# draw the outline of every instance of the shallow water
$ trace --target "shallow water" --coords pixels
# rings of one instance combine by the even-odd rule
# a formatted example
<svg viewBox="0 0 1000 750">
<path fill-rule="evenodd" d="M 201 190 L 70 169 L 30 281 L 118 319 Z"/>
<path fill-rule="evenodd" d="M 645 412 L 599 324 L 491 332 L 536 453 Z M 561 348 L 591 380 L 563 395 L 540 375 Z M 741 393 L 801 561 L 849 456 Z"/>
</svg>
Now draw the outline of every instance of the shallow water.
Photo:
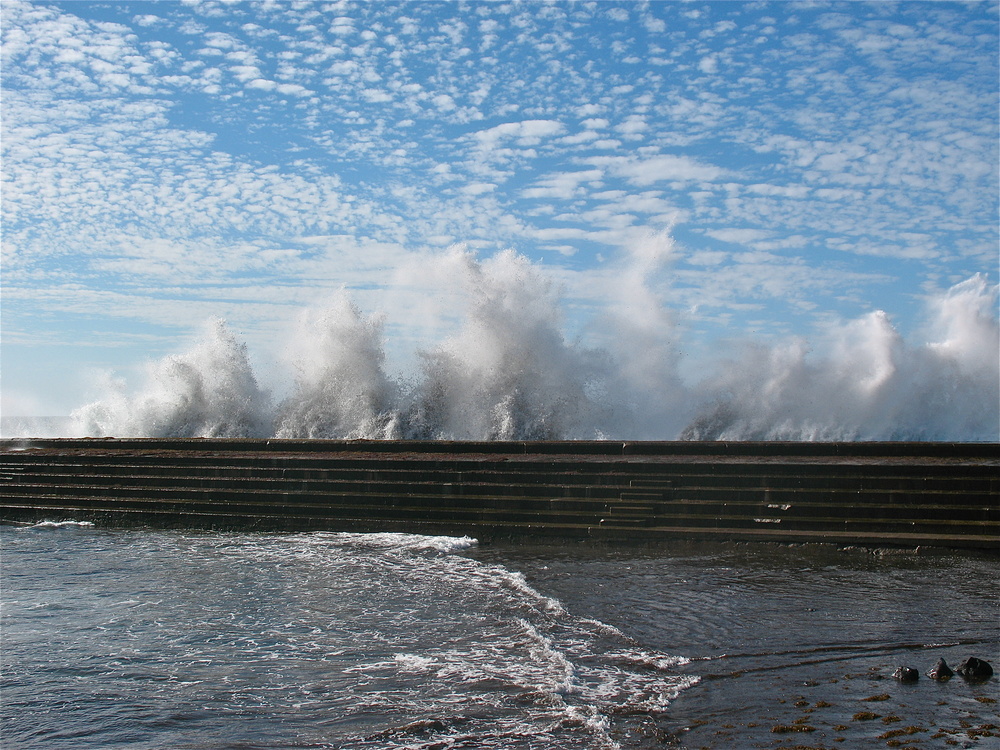
<svg viewBox="0 0 1000 750">
<path fill-rule="evenodd" d="M 676 673 L 677 658 L 638 649 L 629 638 L 597 621 L 579 617 L 527 585 L 521 575 L 501 564 L 463 555 L 473 540 L 388 534 L 222 534 L 155 531 L 106 531 L 76 526 L 3 528 L 4 651 L 3 720 L 5 743 L 18 748 L 175 748 L 394 747 L 570 748 L 615 747 L 608 717 L 612 706 L 631 706 L 638 712 L 661 709 L 694 678 Z"/>
<path fill-rule="evenodd" d="M 473 540 L 388 534 L 225 534 L 52 525 L 27 528 L 1 527 L 3 592 L 3 746 L 24 748 L 425 748 L 882 747 L 893 740 L 921 747 L 996 747 L 997 681 L 900 684 L 889 676 L 900 663 L 926 670 L 941 656 L 953 666 L 971 654 L 1000 663 L 998 559 L 967 555 L 882 554 L 820 546 L 692 545 L 626 551 L 582 545 L 478 547 Z"/>
<path fill-rule="evenodd" d="M 953 668 L 972 655 L 1000 665 L 1000 560 L 995 557 L 959 553 L 917 554 L 912 550 L 840 549 L 831 545 L 754 544 L 690 544 L 652 550 L 564 550 L 556 554 L 547 548 L 496 551 L 506 564 L 523 571 L 530 584 L 562 601 L 579 615 L 598 618 L 630 635 L 643 648 L 681 654 L 691 659 L 680 671 L 700 677 L 700 682 L 675 700 L 658 728 L 663 737 L 686 747 L 1000 747 L 1000 687 L 996 678 L 976 685 L 958 677 L 939 684 L 924 674 L 941 657 Z M 922 678 L 915 684 L 903 684 L 891 677 L 898 666 L 919 668 Z"/>
</svg>

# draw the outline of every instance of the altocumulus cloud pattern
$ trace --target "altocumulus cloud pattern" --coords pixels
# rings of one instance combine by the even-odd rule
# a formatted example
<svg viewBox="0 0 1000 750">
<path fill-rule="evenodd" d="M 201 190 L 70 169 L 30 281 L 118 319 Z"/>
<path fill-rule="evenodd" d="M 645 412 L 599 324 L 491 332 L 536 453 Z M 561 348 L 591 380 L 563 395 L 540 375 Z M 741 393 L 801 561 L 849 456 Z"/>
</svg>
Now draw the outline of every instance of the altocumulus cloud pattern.
<svg viewBox="0 0 1000 750">
<path fill-rule="evenodd" d="M 997 4 L 615 3 L 140 3 L 14 2 L 3 5 L 3 281 L 4 415 L 77 414 L 76 429 L 105 434 L 268 434 L 329 436 L 946 438 L 996 439 Z M 217 316 L 226 319 L 191 345 L 192 333 Z"/>
</svg>

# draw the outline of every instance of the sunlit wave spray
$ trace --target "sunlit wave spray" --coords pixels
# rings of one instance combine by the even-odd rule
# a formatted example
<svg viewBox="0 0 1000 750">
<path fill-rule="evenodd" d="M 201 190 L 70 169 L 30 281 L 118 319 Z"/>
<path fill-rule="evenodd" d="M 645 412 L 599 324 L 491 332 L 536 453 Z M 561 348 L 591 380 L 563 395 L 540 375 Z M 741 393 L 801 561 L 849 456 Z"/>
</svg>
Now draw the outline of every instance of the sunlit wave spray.
<svg viewBox="0 0 1000 750">
<path fill-rule="evenodd" d="M 839 326 L 828 334 L 829 348 L 822 356 L 810 357 L 805 341 L 794 341 L 771 347 L 747 345 L 721 374 L 700 385 L 701 392 L 717 395 L 714 405 L 698 416 L 681 434 L 682 439 L 779 440 L 950 440 L 996 441 L 1000 435 L 1000 338 L 996 314 L 996 288 L 988 289 L 985 278 L 978 276 L 956 285 L 931 302 L 932 332 L 938 339 L 918 347 L 905 342 L 881 310 Z"/>
<path fill-rule="evenodd" d="M 359 439 L 549 440 L 557 439 L 712 440 L 926 440 L 993 441 L 1000 439 L 1000 328 L 997 317 L 997 290 L 978 274 L 929 302 L 930 343 L 907 343 L 882 311 L 824 330 L 821 348 L 798 339 L 771 345 L 746 342 L 698 382 L 686 382 L 678 375 L 679 329 L 669 308 L 652 293 L 648 278 L 671 244 L 662 240 L 634 250 L 631 264 L 619 277 L 621 304 L 596 325 L 609 343 L 598 346 L 567 338 L 561 298 L 539 268 L 511 250 L 482 261 L 459 247 L 445 256 L 450 282 L 461 288 L 465 302 L 458 331 L 418 353 L 419 372 L 407 378 L 387 374 L 384 319 L 363 314 L 345 293 L 337 294 L 326 309 L 304 311 L 288 351 L 293 383 L 288 395 L 277 399 L 262 390 L 251 367 L 246 348 L 222 321 L 211 321 L 193 349 L 150 364 L 143 387 L 131 394 L 119 380 L 109 383 L 105 397 L 74 412 L 75 434 L 126 437 L 253 437 Z"/>
<path fill-rule="evenodd" d="M 246 345 L 240 342 L 222 320 L 208 321 L 199 341 L 188 352 L 169 356 L 147 365 L 145 386 L 136 394 L 130 395 L 123 381 L 109 379 L 105 385 L 106 394 L 103 399 L 79 409 L 72 415 L 78 433 L 95 436 L 136 437 L 260 437 L 271 433 L 270 399 L 260 388 L 250 366 Z"/>
</svg>

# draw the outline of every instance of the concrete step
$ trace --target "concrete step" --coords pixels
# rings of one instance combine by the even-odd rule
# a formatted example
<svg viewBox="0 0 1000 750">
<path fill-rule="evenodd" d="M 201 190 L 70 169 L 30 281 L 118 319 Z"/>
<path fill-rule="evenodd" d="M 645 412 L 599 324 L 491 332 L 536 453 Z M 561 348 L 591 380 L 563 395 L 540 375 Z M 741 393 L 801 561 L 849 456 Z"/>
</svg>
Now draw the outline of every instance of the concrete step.
<svg viewBox="0 0 1000 750">
<path fill-rule="evenodd" d="M 43 441 L 38 448 L 0 440 L 0 520 L 32 520 L 43 516 L 96 518 L 109 523 L 149 523 L 195 527 L 419 531 L 517 536 L 558 535 L 615 540 L 661 539 L 673 537 L 840 541 L 861 540 L 913 544 L 935 539 L 950 545 L 995 548 L 1000 537 L 1000 459 L 995 446 L 929 444 L 856 445 L 564 443 L 527 444 L 433 444 L 314 441 L 132 441 Z"/>
<path fill-rule="evenodd" d="M 196 508 L 201 512 L 229 513 L 239 507 L 275 507 L 288 514 L 306 509 L 317 514 L 338 513 L 348 508 L 365 508 L 372 514 L 394 517 L 400 513 L 453 517 L 500 515 L 510 519 L 569 518 L 575 521 L 585 517 L 608 523 L 623 522 L 647 525 L 684 522 L 697 525 L 748 525 L 769 523 L 800 527 L 867 524 L 871 526 L 882 525 L 967 526 L 973 530 L 993 528 L 1000 532 L 1000 522 L 994 509 L 954 507 L 872 506 L 851 509 L 838 504 L 803 507 L 807 513 L 793 513 L 791 509 L 773 509 L 747 503 L 730 503 L 719 506 L 701 503 L 679 504 L 669 507 L 631 502 L 583 502 L 561 498 L 539 501 L 503 496 L 457 496 L 445 498 L 436 495 L 297 493 L 274 494 L 262 492 L 216 493 L 195 490 L 121 493 L 95 491 L 109 489 L 81 486 L 73 493 L 46 494 L 26 488 L 22 496 L 9 495 L 4 503 L 8 507 L 58 507 L 60 503 L 76 508 L 80 503 L 159 504 L 166 510 L 182 514 Z"/>
<path fill-rule="evenodd" d="M 318 478 L 300 478 L 283 476 L 279 474 L 256 476 L 251 475 L 222 477 L 186 474 L 166 476 L 138 474 L 108 474 L 77 471 L 53 474 L 38 472 L 28 472 L 7 478 L 0 477 L 0 492 L 7 486 L 30 483 L 55 487 L 77 485 L 85 482 L 93 486 L 152 487 L 193 487 L 225 489 L 243 489 L 251 485 L 276 491 L 303 489 L 321 490 L 360 489 L 377 486 L 397 488 L 400 492 L 409 487 L 438 487 L 441 494 L 454 494 L 489 486 L 494 494 L 518 494 L 530 496 L 550 495 L 552 487 L 565 488 L 567 494 L 583 496 L 593 493 L 617 496 L 623 486 L 619 480 L 585 484 L 560 482 L 557 476 L 544 483 L 525 484 L 515 481 L 520 478 L 515 474 L 503 482 L 479 482 L 461 475 L 449 476 L 436 476 L 420 473 L 396 476 L 372 477 L 343 477 L 333 474 Z"/>
<path fill-rule="evenodd" d="M 920 514 L 930 518 L 972 517 L 986 521 L 1000 519 L 1000 506 L 986 495 L 951 492 L 910 492 L 842 493 L 826 491 L 773 492 L 689 488 L 667 500 L 660 497 L 660 493 L 557 487 L 540 488 L 498 487 L 490 485 L 443 485 L 432 482 L 417 484 L 322 482 L 297 484 L 293 487 L 277 482 L 216 483 L 195 479 L 186 485 L 158 478 L 150 484 L 134 483 L 95 484 L 92 477 L 83 477 L 72 483 L 66 482 L 57 485 L 8 482 L 0 486 L 0 498 L 53 497 L 87 494 L 107 498 L 140 495 L 168 500 L 209 498 L 217 502 L 231 502 L 250 495 L 280 502 L 296 501 L 322 503 L 345 497 L 420 497 L 444 507 L 475 503 L 483 505 L 516 504 L 520 507 L 548 507 L 558 499 L 562 509 L 580 509 L 614 507 L 635 509 L 643 515 L 675 516 L 679 513 L 720 516 L 738 513 L 778 518 L 834 513 L 854 517 L 871 517 L 876 514 Z"/>
<path fill-rule="evenodd" d="M 173 514 L 179 522 L 187 515 L 216 515 L 223 517 L 258 513 L 267 509 L 280 509 L 281 514 L 336 518 L 343 515 L 360 514 L 375 520 L 404 520 L 412 518 L 461 521 L 492 520 L 515 523 L 597 523 L 603 525 L 623 524 L 649 526 L 682 525 L 700 527 L 752 528 L 765 524 L 780 524 L 784 528 L 811 529 L 835 529 L 866 528 L 883 532 L 924 531 L 946 528 L 955 533 L 1000 533 L 1000 522 L 949 520 L 930 520 L 920 517 L 897 517 L 893 516 L 861 518 L 827 517 L 821 516 L 776 519 L 739 513 L 725 516 L 707 516 L 691 514 L 678 514 L 671 519 L 628 511 L 616 515 L 614 507 L 599 512 L 558 509 L 529 509 L 505 506 L 457 505 L 448 507 L 422 502 L 425 498 L 342 498 L 337 502 L 323 504 L 288 501 L 276 503 L 274 499 L 252 498 L 222 502 L 207 499 L 165 500 L 155 497 L 103 498 L 90 495 L 60 497 L 56 502 L 48 503 L 41 497 L 23 505 L 10 501 L 6 508 L 37 509 L 126 509 L 155 508 L 158 512 Z"/>
<path fill-rule="evenodd" d="M 845 490 L 812 487 L 798 490 L 753 489 L 714 487 L 685 487 L 664 498 L 664 502 L 685 504 L 699 502 L 720 503 L 743 502 L 759 503 L 768 506 L 781 507 L 785 506 L 798 507 L 815 503 L 824 504 L 835 503 L 847 506 L 876 505 L 905 505 L 948 504 L 954 501 L 976 506 L 996 506 L 998 498 L 997 494 L 982 492 L 965 492 L 953 490 L 877 490 L 867 491 Z"/>
<path fill-rule="evenodd" d="M 666 456 L 710 456 L 733 460 L 738 459 L 767 460 L 795 457 L 804 460 L 833 457 L 862 460 L 884 460 L 933 457 L 948 460 L 958 455 L 964 458 L 996 460 L 996 444 L 937 442 L 882 442 L 714 441 L 619 441 L 615 440 L 509 441 L 345 440 L 303 439 L 197 438 L 164 439 L 160 438 L 32 438 L 0 440 L 0 446 L 6 445 L 16 451 L 51 451 L 249 453 L 268 455 L 327 455 L 364 453 L 390 459 L 400 456 L 445 455 L 449 454 L 498 456 L 539 455 L 554 458 L 561 456 L 634 457 L 650 460 Z"/>
<path fill-rule="evenodd" d="M 123 466 L 114 471 L 77 464 L 58 464 L 45 469 L 24 467 L 18 472 L 0 473 L 0 487 L 19 482 L 39 484 L 77 484 L 83 476 L 91 483 L 111 485 L 121 482 L 134 486 L 174 486 L 179 483 L 204 487 L 235 488 L 245 486 L 245 482 L 266 483 L 274 489 L 318 486 L 327 482 L 336 483 L 359 482 L 392 485 L 433 483 L 457 492 L 456 487 L 479 484 L 503 487 L 505 492 L 531 495 L 548 494 L 550 486 L 587 488 L 588 492 L 600 492 L 598 488 L 623 486 L 630 492 L 659 494 L 665 499 L 679 499 L 678 493 L 689 495 L 695 492 L 767 491 L 779 498 L 791 494 L 814 498 L 824 492 L 857 492 L 869 497 L 882 490 L 894 493 L 910 490 L 921 494 L 934 491 L 1000 495 L 984 488 L 990 483 L 980 479 L 932 479 L 879 477 L 877 481 L 831 476 L 818 476 L 798 479 L 793 487 L 782 484 L 769 485 L 765 476 L 749 482 L 747 477 L 694 475 L 674 480 L 638 480 L 628 475 L 612 474 L 538 474 L 530 476 L 517 473 L 464 472 L 432 473 L 416 471 L 344 472 L 312 471 L 307 474 L 285 470 L 251 472 L 233 467 L 217 467 L 201 472 L 175 467 Z"/>
<path fill-rule="evenodd" d="M 921 545 L 998 551 L 995 529 L 985 533 L 953 533 L 946 527 L 931 532 L 870 530 L 866 528 L 844 529 L 794 529 L 786 527 L 758 526 L 751 528 L 688 526 L 681 524 L 664 524 L 640 528 L 598 524 L 546 523 L 525 524 L 521 522 L 505 523 L 482 521 L 455 522 L 413 519 L 406 520 L 374 519 L 369 515 L 350 516 L 345 514 L 332 518 L 303 515 L 291 516 L 265 509 L 255 513 L 224 515 L 213 512 L 202 514 L 194 513 L 181 517 L 171 512 L 161 510 L 154 504 L 139 508 L 124 508 L 117 504 L 110 504 L 105 508 L 27 507 L 16 519 L 7 513 L 7 519 L 29 523 L 54 518 L 88 520 L 107 526 L 138 526 L 280 531 L 317 530 L 365 532 L 384 531 L 475 536 L 482 541 L 531 538 L 584 539 L 618 543 L 659 543 L 671 539 L 797 542 L 804 543 L 817 542 L 879 546 L 916 546 Z"/>
<path fill-rule="evenodd" d="M 1000 479 L 995 466 L 983 465 L 944 466 L 937 464 L 911 464 L 891 467 L 866 465 L 792 464 L 642 464 L 568 462 L 549 464 L 538 462 L 408 461 L 400 463 L 403 468 L 388 468 L 372 460 L 270 459 L 252 456 L 215 458 L 204 456 L 186 459 L 182 457 L 142 457 L 88 456 L 60 462 L 52 457 L 6 454 L 7 461 L 0 462 L 0 470 L 21 471 L 34 462 L 50 472 L 79 473 L 103 466 L 103 474 L 190 476 L 194 473 L 210 476 L 268 476 L 280 471 L 287 478 L 320 479 L 335 473 L 346 478 L 379 480 L 400 476 L 431 473 L 456 477 L 455 481 L 504 482 L 517 475 L 521 484 L 548 481 L 547 477 L 558 476 L 562 484 L 600 483 L 605 475 L 626 478 L 638 488 L 643 482 L 673 484 L 703 478 L 701 483 L 709 484 L 724 477 L 726 486 L 768 487 L 797 489 L 818 482 L 862 489 L 890 486 L 899 488 L 946 484 L 961 490 L 1000 491 Z"/>
</svg>

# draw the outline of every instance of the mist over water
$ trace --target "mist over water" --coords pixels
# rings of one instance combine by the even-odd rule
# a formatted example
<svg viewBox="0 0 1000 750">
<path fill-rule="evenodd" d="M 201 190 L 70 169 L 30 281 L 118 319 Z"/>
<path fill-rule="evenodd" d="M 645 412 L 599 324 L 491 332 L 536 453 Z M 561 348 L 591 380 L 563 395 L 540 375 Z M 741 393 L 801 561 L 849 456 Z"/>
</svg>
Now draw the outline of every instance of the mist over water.
<svg viewBox="0 0 1000 750">
<path fill-rule="evenodd" d="M 926 440 L 993 441 L 1000 439 L 1000 328 L 997 317 L 997 290 L 979 275 L 958 284 L 928 304 L 928 341 L 906 341 L 885 314 L 877 311 L 819 332 L 812 342 L 796 339 L 770 344 L 750 341 L 738 344 L 697 382 L 682 379 L 677 367 L 684 348 L 672 310 L 649 289 L 648 277 L 660 259 L 654 246 L 638 249 L 619 280 L 621 302 L 593 326 L 603 344 L 568 338 L 563 302 L 541 269 L 511 251 L 480 261 L 467 251 L 453 251 L 447 258 L 449 282 L 463 293 L 457 331 L 418 353 L 418 372 L 404 376 L 387 372 L 385 319 L 363 314 L 346 293 L 339 293 L 325 309 L 303 310 L 296 334 L 283 352 L 293 383 L 286 396 L 265 392 L 252 368 L 247 348 L 221 320 L 211 321 L 193 348 L 150 364 L 145 382 L 135 391 L 120 381 L 109 381 L 105 396 L 73 413 L 73 434 L 126 437 L 252 437 L 362 439 L 545 440 L 549 439 L 846 440 Z"/>
</svg>

